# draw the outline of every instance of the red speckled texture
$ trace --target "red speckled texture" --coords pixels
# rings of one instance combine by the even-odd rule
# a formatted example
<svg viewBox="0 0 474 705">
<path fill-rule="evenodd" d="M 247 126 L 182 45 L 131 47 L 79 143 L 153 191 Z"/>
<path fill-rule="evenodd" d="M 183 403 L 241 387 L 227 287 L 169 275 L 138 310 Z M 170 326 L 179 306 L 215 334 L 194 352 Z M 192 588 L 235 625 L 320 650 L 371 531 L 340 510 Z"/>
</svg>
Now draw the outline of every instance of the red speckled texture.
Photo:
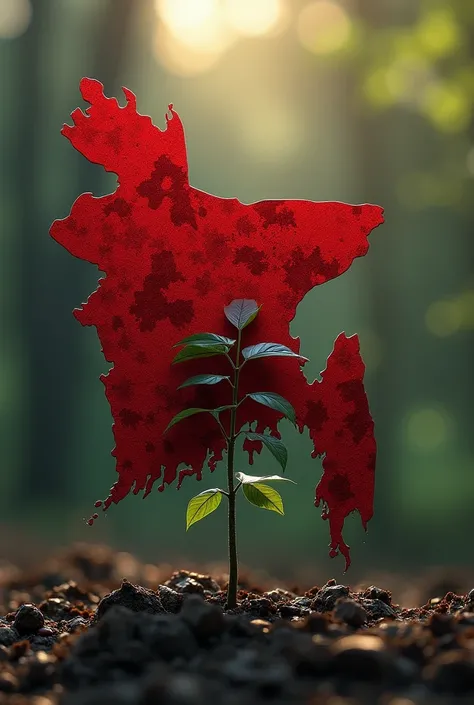
<svg viewBox="0 0 474 705">
<path fill-rule="evenodd" d="M 96 325 L 105 358 L 114 365 L 102 379 L 112 411 L 118 478 L 102 506 L 103 511 L 132 491 L 147 496 L 158 479 L 160 489 L 191 474 L 200 479 L 206 457 L 211 471 L 222 457 L 225 444 L 211 415 L 200 415 L 173 427 L 164 438 L 162 432 L 174 414 L 188 406 L 212 407 L 230 402 L 227 384 L 176 390 L 183 379 L 195 373 L 227 371 L 225 359 L 214 357 L 171 367 L 174 343 L 195 332 L 215 332 L 230 336 L 236 332 L 224 317 L 223 308 L 236 298 L 254 299 L 263 307 L 255 322 L 245 330 L 244 343 L 279 342 L 299 352 L 299 339 L 291 338 L 289 328 L 299 302 L 314 287 L 344 273 L 355 258 L 367 254 L 369 232 L 383 222 L 382 208 L 371 205 L 352 206 L 337 202 L 320 203 L 298 200 L 272 200 L 246 205 L 233 198 L 219 198 L 189 186 L 184 127 L 171 105 L 165 131 L 153 125 L 151 118 L 137 113 L 135 94 L 123 88 L 127 103 L 122 109 L 115 98 L 105 98 L 102 83 L 84 77 L 80 85 L 83 98 L 92 105 L 83 113 L 79 108 L 72 113 L 74 126 L 64 126 L 62 132 L 84 157 L 118 175 L 119 185 L 114 194 L 97 198 L 86 192 L 76 200 L 67 218 L 53 222 L 51 236 L 75 256 L 95 264 L 106 275 L 85 305 L 73 312 L 82 325 Z M 339 334 L 321 380 L 308 384 L 296 359 L 257 360 L 247 366 L 242 375 L 242 391 L 275 391 L 288 398 L 296 409 L 300 432 L 307 426 L 314 443 L 314 456 L 323 455 L 324 474 L 316 489 L 316 506 L 323 502 L 323 518 L 330 518 L 330 556 L 342 553 L 350 566 L 349 548 L 342 539 L 343 520 L 351 511 L 358 510 L 365 528 L 372 515 L 376 445 L 363 382 L 364 370 L 357 337 Z M 279 414 L 249 400 L 239 408 L 238 427 L 259 418 L 257 432 L 268 428 L 278 436 Z M 246 442 L 251 461 L 258 444 Z"/>
</svg>

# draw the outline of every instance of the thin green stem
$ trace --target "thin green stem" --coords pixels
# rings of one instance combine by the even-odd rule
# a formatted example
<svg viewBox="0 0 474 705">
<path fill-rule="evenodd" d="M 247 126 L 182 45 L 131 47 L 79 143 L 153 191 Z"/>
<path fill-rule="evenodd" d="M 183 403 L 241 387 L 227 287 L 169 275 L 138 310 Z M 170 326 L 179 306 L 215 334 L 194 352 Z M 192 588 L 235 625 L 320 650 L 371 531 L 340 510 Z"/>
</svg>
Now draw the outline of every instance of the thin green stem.
<svg viewBox="0 0 474 705">
<path fill-rule="evenodd" d="M 231 357 L 228 353 L 225 353 L 226 358 L 227 358 L 231 365 L 234 370 L 236 369 L 236 366 L 233 361 Z M 238 363 L 238 357 L 237 359 L 237 365 Z M 240 356 L 240 352 L 239 350 L 239 354 Z"/>
<path fill-rule="evenodd" d="M 216 415 L 215 417 L 220 427 L 222 433 L 228 445 L 229 441 L 229 437 L 226 432 L 224 427 L 218 416 Z"/>
<path fill-rule="evenodd" d="M 227 465 L 228 493 L 228 537 L 229 559 L 229 578 L 227 596 L 227 609 L 234 609 L 237 605 L 238 569 L 238 565 L 236 539 L 236 494 L 238 487 L 234 488 L 234 468 L 236 433 L 236 427 L 238 400 L 238 391 L 240 367 L 241 331 L 239 329 L 237 338 L 236 361 L 234 366 L 234 376 L 232 406 L 230 416 L 230 429 L 228 443 Z"/>
</svg>

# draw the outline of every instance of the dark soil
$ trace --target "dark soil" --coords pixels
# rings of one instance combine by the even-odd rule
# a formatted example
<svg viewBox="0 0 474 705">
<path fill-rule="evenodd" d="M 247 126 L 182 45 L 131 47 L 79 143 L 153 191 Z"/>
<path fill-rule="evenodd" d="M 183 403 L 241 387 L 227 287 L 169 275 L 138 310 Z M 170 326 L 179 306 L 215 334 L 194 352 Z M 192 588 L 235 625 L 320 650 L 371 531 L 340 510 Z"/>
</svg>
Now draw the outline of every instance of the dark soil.
<svg viewBox="0 0 474 705">
<path fill-rule="evenodd" d="M 131 556 L 98 546 L 78 546 L 29 575 L 7 564 L 0 566 L 0 705 L 196 705 L 256 705 L 262 703 L 324 705 L 393 705 L 474 703 L 474 591 L 459 595 L 452 592 L 434 596 L 421 607 L 407 609 L 393 602 L 390 590 L 372 586 L 356 591 L 333 580 L 304 592 L 259 588 L 242 579 L 238 610 L 225 610 L 225 586 L 221 578 L 180 571 L 164 576 L 162 568 L 137 563 Z M 119 570 L 137 580 L 116 580 Z"/>
</svg>

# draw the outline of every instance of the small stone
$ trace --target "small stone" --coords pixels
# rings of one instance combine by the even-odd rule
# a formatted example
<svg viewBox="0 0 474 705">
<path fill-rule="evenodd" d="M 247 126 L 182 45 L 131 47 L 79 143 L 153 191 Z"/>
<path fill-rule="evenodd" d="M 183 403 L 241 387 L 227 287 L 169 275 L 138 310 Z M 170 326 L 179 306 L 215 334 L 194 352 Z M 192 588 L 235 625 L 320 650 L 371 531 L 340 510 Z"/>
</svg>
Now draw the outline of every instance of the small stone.
<svg viewBox="0 0 474 705">
<path fill-rule="evenodd" d="M 266 592 L 264 596 L 273 602 L 277 603 L 288 600 L 289 601 L 295 598 L 294 594 L 286 590 L 279 588 Z"/>
<path fill-rule="evenodd" d="M 187 576 L 175 584 L 176 590 L 184 594 L 193 594 L 202 595 L 204 594 L 204 590 L 203 586 L 191 577 Z"/>
<path fill-rule="evenodd" d="M 423 673 L 434 691 L 459 695 L 463 695 L 474 691 L 474 664 L 470 657 L 456 651 L 450 651 L 436 658 L 436 662 L 428 666 Z"/>
<path fill-rule="evenodd" d="M 3 671 L 0 675 L 0 692 L 10 693 L 15 692 L 18 688 L 18 680 L 15 675 L 7 671 Z"/>
<path fill-rule="evenodd" d="M 18 632 L 21 635 L 31 634 L 35 633 L 44 626 L 44 617 L 41 611 L 34 604 L 23 604 L 18 610 L 14 619 L 13 626 Z"/>
<path fill-rule="evenodd" d="M 185 600 L 180 614 L 181 618 L 186 622 L 198 640 L 199 641 L 205 641 L 210 638 L 220 636 L 225 630 L 225 618 L 222 610 L 218 606 L 206 603 L 201 597 L 192 595 Z"/>
<path fill-rule="evenodd" d="M 302 608 L 309 608 L 311 604 L 312 600 L 311 598 L 307 597 L 299 597 L 295 599 L 294 599 L 292 603 L 294 607 L 295 606 Z"/>
<path fill-rule="evenodd" d="M 179 612 L 182 606 L 184 598 L 182 594 L 179 593 L 175 590 L 165 585 L 159 585 L 157 591 L 162 604 L 165 610 L 169 613 L 175 614 Z"/>
<path fill-rule="evenodd" d="M 392 602 L 391 599 L 391 594 L 389 591 L 379 588 L 376 586 L 370 585 L 365 591 L 363 597 L 374 600 L 376 599 L 380 600 L 390 606 Z"/>
<path fill-rule="evenodd" d="M 363 606 L 371 619 L 390 618 L 396 618 L 396 613 L 392 607 L 379 599 L 366 599 L 362 598 L 361 601 L 362 606 Z"/>
<path fill-rule="evenodd" d="M 316 612 L 311 612 L 301 624 L 301 628 L 311 634 L 327 634 L 330 623 L 330 619 L 328 614 L 324 613 Z"/>
<path fill-rule="evenodd" d="M 172 661 L 178 658 L 184 659 L 187 661 L 194 657 L 198 650 L 198 644 L 188 625 L 183 620 L 172 615 L 155 615 L 157 616 L 148 617 L 146 623 L 142 629 L 143 639 L 155 655 L 166 661 Z"/>
<path fill-rule="evenodd" d="M 14 629 L 10 627 L 0 626 L 0 644 L 7 647 L 11 645 L 19 640 L 19 636 L 18 632 Z"/>
<path fill-rule="evenodd" d="M 248 608 L 252 613 L 257 613 L 259 617 L 264 618 L 268 617 L 270 615 L 275 611 L 274 604 L 270 599 L 262 597 L 248 600 Z"/>
<path fill-rule="evenodd" d="M 367 621 L 367 613 L 365 609 L 355 601 L 351 599 L 340 598 L 337 602 L 334 612 L 334 617 L 339 620 L 340 620 L 353 627 L 359 627 Z"/>
<path fill-rule="evenodd" d="M 300 607 L 293 605 L 289 604 L 285 604 L 280 607 L 280 613 L 282 618 L 286 619 L 290 619 L 301 616 L 302 611 Z"/>
<path fill-rule="evenodd" d="M 70 603 L 60 598 L 50 598 L 40 603 L 40 609 L 42 613 L 51 618 L 56 620 L 61 619 L 70 607 Z"/>
<path fill-rule="evenodd" d="M 47 627 L 42 627 L 42 628 L 38 630 L 38 635 L 44 637 L 54 636 L 54 631 L 51 629 Z"/>
<path fill-rule="evenodd" d="M 124 579 L 120 588 L 110 593 L 100 600 L 93 621 L 95 623 L 102 618 L 107 611 L 113 606 L 120 606 L 135 612 L 144 612 L 152 614 L 158 614 L 165 613 L 165 610 L 158 595 L 153 591 L 140 586 L 136 586 Z"/>
<path fill-rule="evenodd" d="M 453 633 L 455 628 L 455 621 L 453 615 L 442 613 L 433 613 L 428 621 L 428 627 L 433 635 L 436 637 L 441 637 Z"/>
<path fill-rule="evenodd" d="M 354 634 L 349 636 L 345 636 L 337 640 L 331 647 L 334 657 L 334 670 L 340 677 L 359 681 L 380 682 L 386 680 L 393 670 L 393 664 L 381 638 L 375 635 Z"/>
<path fill-rule="evenodd" d="M 82 627 L 87 626 L 87 621 L 81 617 L 75 617 L 67 622 L 67 627 L 70 632 Z"/>
<path fill-rule="evenodd" d="M 168 581 L 166 581 L 165 585 L 180 592 L 192 594 L 192 593 L 201 594 L 205 592 L 216 593 L 220 591 L 220 585 L 210 576 L 182 570 L 174 573 Z"/>
<path fill-rule="evenodd" d="M 342 585 L 329 585 L 322 588 L 317 594 L 311 605 L 311 609 L 319 611 L 329 610 L 333 609 L 337 600 L 342 597 L 347 597 L 349 594 L 349 587 Z"/>
</svg>

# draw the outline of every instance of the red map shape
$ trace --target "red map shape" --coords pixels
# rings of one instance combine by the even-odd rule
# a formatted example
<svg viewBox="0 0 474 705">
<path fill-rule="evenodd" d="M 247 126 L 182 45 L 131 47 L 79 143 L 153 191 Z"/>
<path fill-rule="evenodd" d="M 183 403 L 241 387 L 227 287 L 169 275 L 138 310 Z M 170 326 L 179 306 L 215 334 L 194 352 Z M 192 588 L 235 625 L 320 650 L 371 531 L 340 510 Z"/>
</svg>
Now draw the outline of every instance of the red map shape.
<svg viewBox="0 0 474 705">
<path fill-rule="evenodd" d="M 218 198 L 189 185 L 185 137 L 181 120 L 170 104 L 166 129 L 162 131 L 147 117 L 137 113 L 135 95 L 125 87 L 126 107 L 120 107 L 116 99 L 104 97 L 102 83 L 85 77 L 79 86 L 83 97 L 91 106 L 84 112 L 77 108 L 72 114 L 74 126 L 64 126 L 62 132 L 82 155 L 118 175 L 119 185 L 114 194 L 98 198 L 87 192 L 76 200 L 67 218 L 53 222 L 51 236 L 75 256 L 95 264 L 106 275 L 85 305 L 73 312 L 81 324 L 96 326 L 106 360 L 114 365 L 102 378 L 113 416 L 117 478 L 106 501 L 95 503 L 105 510 L 131 492 L 149 494 L 158 479 L 159 489 L 190 474 L 200 479 L 205 460 L 213 471 L 225 447 L 217 425 L 210 415 L 200 415 L 173 427 L 164 439 L 163 431 L 174 414 L 188 406 L 214 407 L 229 402 L 227 385 L 176 390 L 185 377 L 202 372 L 228 372 L 225 359 L 213 358 L 172 366 L 173 344 L 195 332 L 215 332 L 230 336 L 235 333 L 222 311 L 234 298 L 254 299 L 263 307 L 255 322 L 245 330 L 244 343 L 279 342 L 299 352 L 299 339 L 291 338 L 289 328 L 299 302 L 313 288 L 347 271 L 354 258 L 367 254 L 369 232 L 383 222 L 383 210 L 377 206 L 275 199 L 246 205 L 235 199 Z M 357 509 L 365 529 L 372 516 L 376 446 L 363 380 L 365 366 L 360 356 L 358 337 L 339 334 L 321 380 L 308 384 L 295 359 L 254 360 L 242 374 L 242 391 L 275 391 L 288 398 L 296 409 L 299 429 L 308 427 L 314 444 L 313 457 L 323 454 L 323 476 L 316 489 L 316 507 L 323 503 L 323 518 L 329 518 L 332 557 L 341 552 L 350 566 L 349 548 L 342 539 L 344 517 Z M 257 432 L 268 428 L 279 437 L 277 425 L 282 416 L 249 400 L 239 408 L 238 427 L 259 418 Z M 251 459 L 259 444 L 246 442 Z"/>
</svg>

